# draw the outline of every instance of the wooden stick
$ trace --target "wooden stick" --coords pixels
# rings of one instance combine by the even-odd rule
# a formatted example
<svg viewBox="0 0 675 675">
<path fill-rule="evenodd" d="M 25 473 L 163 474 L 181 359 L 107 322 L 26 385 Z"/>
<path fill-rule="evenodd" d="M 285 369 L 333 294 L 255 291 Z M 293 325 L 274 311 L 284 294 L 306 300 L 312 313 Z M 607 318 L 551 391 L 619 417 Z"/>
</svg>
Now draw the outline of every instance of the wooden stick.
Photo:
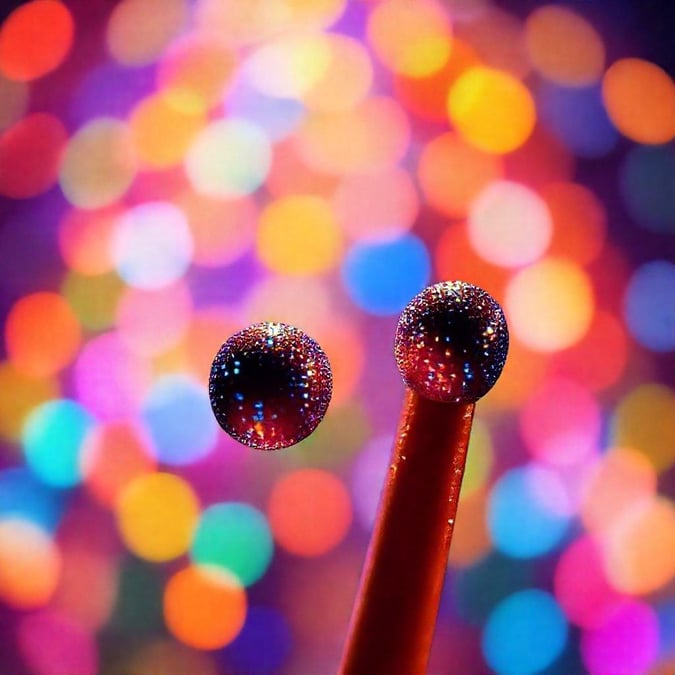
<svg viewBox="0 0 675 675">
<path fill-rule="evenodd" d="M 342 675 L 425 675 L 447 563 L 466 458 L 475 402 L 494 385 L 503 367 L 508 348 L 508 330 L 502 309 L 487 292 L 463 281 L 437 283 L 421 291 L 405 308 L 397 326 L 394 355 L 408 392 L 356 604 L 340 671 Z"/>
<path fill-rule="evenodd" d="M 344 675 L 412 675 L 425 673 L 447 564 L 474 409 L 474 403 L 445 403 L 428 400 L 408 391 L 390 466 L 370 547 L 340 672 Z"/>
</svg>

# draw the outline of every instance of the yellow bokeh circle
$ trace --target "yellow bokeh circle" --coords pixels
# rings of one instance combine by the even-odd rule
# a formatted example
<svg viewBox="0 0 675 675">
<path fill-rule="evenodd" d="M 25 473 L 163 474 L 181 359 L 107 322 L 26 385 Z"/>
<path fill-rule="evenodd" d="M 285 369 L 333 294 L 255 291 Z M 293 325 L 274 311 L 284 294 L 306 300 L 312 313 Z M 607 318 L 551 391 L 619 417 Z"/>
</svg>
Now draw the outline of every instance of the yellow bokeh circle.
<svg viewBox="0 0 675 675">
<path fill-rule="evenodd" d="M 450 120 L 460 135 L 468 142 L 482 150 L 496 154 L 503 154 L 513 151 L 525 143 L 534 129 L 536 118 L 535 104 L 529 91 L 525 85 L 512 75 L 497 69 L 479 66 L 468 69 L 456 81 L 449 92 L 448 103 L 448 112 Z"/>
<path fill-rule="evenodd" d="M 507 288 L 505 305 L 510 328 L 514 336 L 530 349 L 541 352 L 555 352 L 571 346 L 583 337 L 589 328 L 594 312 L 594 295 L 588 275 L 581 267 L 567 259 L 549 257 L 521 271 L 512 278 Z"/>
<path fill-rule="evenodd" d="M 143 559 L 155 562 L 171 560 L 185 553 L 189 547 L 199 514 L 199 506 L 198 501 L 190 485 L 182 479 L 169 473 L 154 473 L 139 476 L 129 483 L 120 496 L 116 506 L 116 514 L 119 531 L 128 549 Z"/>
<path fill-rule="evenodd" d="M 328 271 L 337 264 L 342 250 L 342 236 L 331 208 L 325 200 L 317 196 L 303 195 L 294 195 L 273 202 L 261 213 L 257 237 L 257 248 L 260 259 L 272 270 L 281 274 L 300 275 L 313 275 Z"/>
</svg>

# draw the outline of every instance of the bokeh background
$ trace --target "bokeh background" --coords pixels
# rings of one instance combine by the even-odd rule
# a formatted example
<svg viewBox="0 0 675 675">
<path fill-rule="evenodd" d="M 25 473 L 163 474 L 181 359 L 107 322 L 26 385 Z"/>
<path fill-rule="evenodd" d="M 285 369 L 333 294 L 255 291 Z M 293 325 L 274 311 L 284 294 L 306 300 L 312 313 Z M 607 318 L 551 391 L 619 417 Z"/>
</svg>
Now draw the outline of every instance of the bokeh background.
<svg viewBox="0 0 675 675">
<path fill-rule="evenodd" d="M 430 667 L 432 673 L 665 674 L 675 672 L 675 512 L 673 505 L 675 446 L 675 146 L 675 21 L 666 1 L 491 2 L 484 0 L 35 0 L 3 4 L 0 31 L 0 520 L 0 672 L 4 675 L 211 675 L 233 673 L 329 674 L 336 670 L 403 396 L 391 349 L 397 316 L 409 299 L 429 282 L 460 278 L 485 287 L 504 305 L 513 338 L 509 360 L 496 388 L 479 405 Z M 217 348 L 233 332 L 259 319 L 292 322 L 320 341 L 334 366 L 335 391 L 329 413 L 314 435 L 296 447 L 273 454 L 239 447 L 216 426 L 207 397 L 208 368 Z"/>
</svg>

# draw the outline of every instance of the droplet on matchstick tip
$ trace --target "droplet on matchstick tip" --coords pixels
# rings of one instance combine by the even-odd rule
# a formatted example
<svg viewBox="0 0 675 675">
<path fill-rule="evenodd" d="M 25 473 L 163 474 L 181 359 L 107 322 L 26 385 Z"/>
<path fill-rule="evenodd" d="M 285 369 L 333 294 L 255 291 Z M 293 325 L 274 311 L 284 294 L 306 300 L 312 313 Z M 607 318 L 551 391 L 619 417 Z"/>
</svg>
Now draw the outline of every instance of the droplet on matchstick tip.
<svg viewBox="0 0 675 675">
<path fill-rule="evenodd" d="M 419 395 L 436 401 L 460 403 L 472 403 L 485 395 L 498 379 L 505 363 L 509 340 L 507 324 L 501 306 L 485 291 L 467 282 L 455 281 L 435 284 L 424 289 L 404 308 L 397 327 L 395 342 L 395 356 L 399 370 L 407 386 Z"/>
</svg>

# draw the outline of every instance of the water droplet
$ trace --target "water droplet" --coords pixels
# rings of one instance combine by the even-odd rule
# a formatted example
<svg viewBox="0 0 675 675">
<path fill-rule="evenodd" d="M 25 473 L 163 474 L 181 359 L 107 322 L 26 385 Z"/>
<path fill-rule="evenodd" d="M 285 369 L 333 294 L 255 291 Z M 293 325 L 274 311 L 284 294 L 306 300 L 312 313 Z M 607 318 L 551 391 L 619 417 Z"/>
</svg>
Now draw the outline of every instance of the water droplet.
<svg viewBox="0 0 675 675">
<path fill-rule="evenodd" d="M 502 370 L 508 349 L 508 330 L 503 312 L 498 303 L 485 291 L 469 283 L 458 281 L 440 283 L 426 288 L 414 298 L 403 311 L 397 327 L 395 345 L 395 354 L 398 367 L 407 386 L 420 395 L 438 401 L 462 403 L 474 402 L 485 394 L 494 385 Z"/>
<path fill-rule="evenodd" d="M 295 444 L 313 432 L 326 412 L 332 394 L 332 375 L 329 362 L 321 347 L 303 331 L 285 324 L 267 322 L 252 325 L 230 337 L 222 346 L 214 359 L 209 380 L 209 393 L 214 414 L 221 427 L 234 438 L 247 446 L 264 450 L 274 450 Z"/>
</svg>

